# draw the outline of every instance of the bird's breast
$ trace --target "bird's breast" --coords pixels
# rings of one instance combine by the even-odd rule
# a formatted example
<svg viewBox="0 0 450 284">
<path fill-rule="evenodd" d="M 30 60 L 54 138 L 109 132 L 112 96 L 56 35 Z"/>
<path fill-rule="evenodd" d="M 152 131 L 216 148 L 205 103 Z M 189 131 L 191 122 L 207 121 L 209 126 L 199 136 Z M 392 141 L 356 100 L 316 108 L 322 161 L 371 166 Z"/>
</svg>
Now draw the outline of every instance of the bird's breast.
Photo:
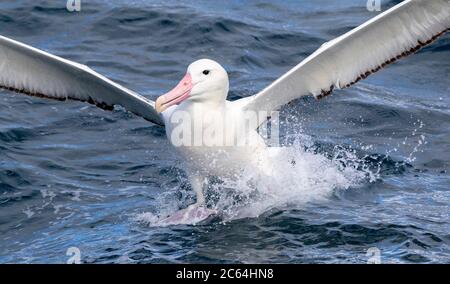
<svg viewBox="0 0 450 284">
<path fill-rule="evenodd" d="M 227 107 L 212 108 L 205 105 L 192 106 L 176 108 L 170 115 L 166 121 L 166 133 L 169 140 L 172 145 L 188 164 L 194 170 L 218 176 L 231 175 L 241 172 L 248 164 L 256 163 L 260 154 L 266 147 L 265 142 L 250 123 L 245 123 L 239 110 Z"/>
</svg>

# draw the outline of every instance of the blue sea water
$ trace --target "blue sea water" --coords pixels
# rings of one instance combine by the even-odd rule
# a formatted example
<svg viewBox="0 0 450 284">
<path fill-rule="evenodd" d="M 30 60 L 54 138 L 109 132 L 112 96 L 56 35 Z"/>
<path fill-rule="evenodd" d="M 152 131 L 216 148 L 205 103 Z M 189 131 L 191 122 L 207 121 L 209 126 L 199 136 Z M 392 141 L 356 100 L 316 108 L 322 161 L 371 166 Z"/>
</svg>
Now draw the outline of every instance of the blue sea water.
<svg viewBox="0 0 450 284">
<path fill-rule="evenodd" d="M 299 142 L 300 172 L 286 177 L 290 184 L 279 184 L 279 198 L 273 203 L 263 202 L 263 209 L 251 217 L 214 220 L 199 225 L 159 227 L 151 225 L 151 217 L 160 212 L 182 208 L 193 202 L 194 198 L 178 158 L 166 140 L 164 130 L 120 109 L 108 112 L 77 102 L 56 102 L 0 91 L 0 263 L 64 263 L 70 258 L 66 254 L 68 247 L 80 248 L 82 263 L 366 263 L 368 249 L 377 248 L 384 263 L 448 263 L 450 259 L 450 96 L 450 35 L 447 34 L 434 44 L 357 84 L 320 101 L 305 98 L 282 110 L 282 117 L 298 117 L 283 128 L 283 135 Z M 205 57 L 218 61 L 228 70 L 230 78 L 230 100 L 254 94 L 309 55 L 323 43 L 355 27 L 378 13 L 366 10 L 366 0 L 228 1 L 170 1 L 81 0 L 81 11 L 69 13 L 62 1 L 30 1 L 0 2 L 0 34 L 89 66 L 108 77 L 152 99 L 174 86 L 192 61 Z M 386 9 L 400 1 L 382 1 L 382 8 Z"/>
</svg>

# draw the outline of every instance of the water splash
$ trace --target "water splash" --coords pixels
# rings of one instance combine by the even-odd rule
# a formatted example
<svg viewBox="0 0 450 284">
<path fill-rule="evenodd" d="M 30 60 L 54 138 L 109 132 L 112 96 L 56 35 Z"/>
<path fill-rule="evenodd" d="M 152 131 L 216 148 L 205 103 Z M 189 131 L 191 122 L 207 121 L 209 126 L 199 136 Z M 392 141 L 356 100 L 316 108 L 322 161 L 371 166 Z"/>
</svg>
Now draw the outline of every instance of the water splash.
<svg viewBox="0 0 450 284">
<path fill-rule="evenodd" d="M 412 144 L 413 148 L 406 160 L 406 162 L 410 163 L 415 161 L 417 159 L 416 158 L 415 154 L 419 152 L 423 152 L 423 149 L 420 148 L 427 144 L 426 138 L 424 134 L 419 134 L 418 132 L 425 126 L 424 122 L 418 119 L 417 121 L 413 123 L 414 127 L 415 127 L 412 133 L 411 132 L 411 136 L 410 140 L 413 140 Z M 407 145 L 408 137 L 405 137 L 405 140 L 403 141 L 403 145 Z"/>
<path fill-rule="evenodd" d="M 275 208 L 300 207 L 309 202 L 323 201 L 331 197 L 335 190 L 343 190 L 376 180 L 378 173 L 372 171 L 363 159 L 358 158 L 355 152 L 341 147 L 335 147 L 331 153 L 319 153 L 313 145 L 310 137 L 306 135 L 299 135 L 294 143 L 289 147 L 269 147 L 267 150 L 273 165 L 274 171 L 272 175 L 262 175 L 250 167 L 244 168 L 240 176 L 212 181 L 206 190 L 208 199 L 207 206 L 219 212 L 220 218 L 224 221 L 228 221 L 243 218 L 257 217 L 265 212 Z M 137 214 L 134 220 L 151 226 L 160 225 L 159 221 L 178 210 L 189 198 L 182 194 L 183 200 L 173 197 L 173 189 L 160 197 L 159 207 L 153 212 L 148 212 Z"/>
<path fill-rule="evenodd" d="M 300 207 L 309 202 L 314 202 L 326 200 L 338 189 L 346 189 L 359 185 L 366 180 L 367 175 L 365 171 L 360 169 L 358 159 L 349 153 L 345 156 L 337 153 L 331 160 L 324 154 L 315 153 L 312 149 L 305 149 L 300 143 L 291 147 L 274 149 L 269 147 L 269 151 L 274 152 L 271 156 L 276 172 L 270 176 L 260 176 L 250 169 L 246 169 L 239 180 L 225 180 L 224 184 L 227 188 L 231 188 L 232 196 L 221 193 L 223 184 L 216 191 L 220 197 L 215 210 L 223 211 L 223 220 L 230 220 L 248 217 L 256 217 L 273 208 Z"/>
<path fill-rule="evenodd" d="M 335 145 L 324 150 L 322 146 L 315 144 L 312 138 L 298 130 L 298 123 L 296 133 L 286 133 L 287 147 L 267 147 L 275 172 L 269 176 L 261 175 L 250 167 L 244 168 L 241 175 L 232 179 L 228 178 L 215 181 L 210 184 L 207 190 L 208 202 L 208 207 L 220 212 L 220 217 L 223 222 L 244 218 L 253 218 L 273 209 L 296 208 L 304 206 L 308 203 L 326 201 L 337 191 L 359 186 L 379 180 L 382 173 L 387 171 L 386 167 L 392 167 L 393 171 L 404 172 L 403 168 L 416 159 L 415 154 L 427 143 L 424 134 L 419 134 L 424 125 L 420 119 L 414 122 L 415 127 L 410 136 L 405 137 L 403 141 L 393 146 L 388 147 L 385 155 L 369 154 L 367 152 L 375 149 L 373 145 L 357 144 L 358 150 L 349 146 Z M 161 219 L 165 218 L 193 201 L 193 199 L 186 198 L 186 193 L 182 193 L 183 198 L 174 198 L 173 191 L 180 192 L 179 188 L 173 188 L 171 193 L 164 194 L 161 198 L 160 207 L 156 209 L 156 213 L 145 212 L 135 216 L 136 221 L 152 226 L 159 226 Z M 413 148 L 406 157 L 404 162 L 396 162 L 389 156 L 394 152 L 406 147 Z"/>
</svg>

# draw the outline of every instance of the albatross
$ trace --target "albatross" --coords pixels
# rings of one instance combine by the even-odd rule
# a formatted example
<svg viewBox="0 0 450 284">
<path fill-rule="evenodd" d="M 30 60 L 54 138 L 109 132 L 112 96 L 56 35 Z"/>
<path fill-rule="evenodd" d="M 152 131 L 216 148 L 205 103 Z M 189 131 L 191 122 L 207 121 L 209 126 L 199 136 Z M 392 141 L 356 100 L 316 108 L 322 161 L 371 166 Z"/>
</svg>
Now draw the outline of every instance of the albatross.
<svg viewBox="0 0 450 284">
<path fill-rule="evenodd" d="M 257 94 L 234 101 L 227 101 L 229 85 L 227 72 L 221 65 L 211 59 L 201 59 L 189 65 L 185 76 L 175 88 L 153 101 L 114 82 L 84 65 L 56 56 L 0 35 L 0 87 L 27 95 L 64 101 L 69 100 L 83 101 L 97 106 L 105 110 L 112 110 L 116 104 L 156 125 L 165 126 L 168 139 L 188 166 L 186 170 L 192 187 L 196 194 L 196 203 L 168 217 L 165 223 L 182 223 L 190 220 L 194 222 L 202 220 L 216 212 L 206 206 L 203 190 L 210 176 L 220 177 L 237 175 L 242 171 L 243 165 L 251 164 L 254 169 L 265 175 L 273 174 L 265 142 L 257 131 L 260 121 L 242 131 L 238 131 L 245 122 L 247 113 L 271 112 L 296 99 L 308 95 L 320 99 L 331 94 L 333 90 L 347 88 L 385 67 L 431 43 L 450 29 L 450 0 L 406 0 L 348 32 L 322 45 L 312 54 Z M 188 143 L 197 131 L 217 133 L 226 130 L 226 138 L 216 135 L 210 142 Z M 225 139 L 234 142 L 230 145 L 217 143 Z M 223 118 L 221 123 L 212 123 L 216 117 Z M 204 119 L 207 113 L 212 114 L 208 119 Z"/>
</svg>

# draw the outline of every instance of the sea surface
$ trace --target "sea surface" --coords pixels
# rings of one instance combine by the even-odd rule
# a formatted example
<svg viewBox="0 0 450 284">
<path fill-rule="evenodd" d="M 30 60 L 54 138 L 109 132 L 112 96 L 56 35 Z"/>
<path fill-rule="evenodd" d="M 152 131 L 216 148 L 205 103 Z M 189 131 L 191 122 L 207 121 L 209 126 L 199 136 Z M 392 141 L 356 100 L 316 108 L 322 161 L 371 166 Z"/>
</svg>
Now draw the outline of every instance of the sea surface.
<svg viewBox="0 0 450 284">
<path fill-rule="evenodd" d="M 78 251 L 82 263 L 365 263 L 379 256 L 382 263 L 450 263 L 450 33 L 434 44 L 355 85 L 320 101 L 307 97 L 283 109 L 281 115 L 285 122 L 281 132 L 289 149 L 286 155 L 296 161 L 270 184 L 275 193 L 269 198 L 247 196 L 222 207 L 224 215 L 197 225 L 157 226 L 153 220 L 163 214 L 169 214 L 194 202 L 195 197 L 187 181 L 184 167 L 166 139 L 164 129 L 120 109 L 109 112 L 78 102 L 57 102 L 0 91 L 0 263 L 67 263 Z M 153 99 L 170 89 L 181 79 L 190 63 L 199 58 L 211 58 L 222 64 L 230 74 L 230 100 L 256 93 L 317 49 L 321 44 L 357 26 L 378 13 L 366 10 L 366 0 L 208 1 L 163 1 L 81 0 L 81 12 L 67 12 L 64 1 L 19 0 L 0 2 L 0 34 L 86 65 L 125 86 Z M 224 188 L 211 188 L 227 201 L 227 191 L 241 191 L 242 183 L 237 182 Z M 382 1 L 382 10 L 386 9 L 400 1 Z"/>
</svg>

